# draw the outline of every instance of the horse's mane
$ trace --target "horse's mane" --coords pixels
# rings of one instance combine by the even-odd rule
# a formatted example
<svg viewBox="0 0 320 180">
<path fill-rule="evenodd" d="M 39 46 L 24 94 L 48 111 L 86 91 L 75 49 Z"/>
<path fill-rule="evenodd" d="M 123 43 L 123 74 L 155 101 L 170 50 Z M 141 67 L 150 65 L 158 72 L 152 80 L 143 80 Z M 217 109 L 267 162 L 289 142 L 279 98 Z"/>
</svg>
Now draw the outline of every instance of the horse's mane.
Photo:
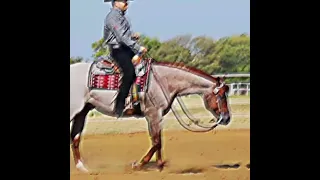
<svg viewBox="0 0 320 180">
<path fill-rule="evenodd" d="M 219 79 L 212 76 L 203 71 L 193 67 L 188 66 L 181 62 L 161 62 L 157 61 L 153 63 L 156 65 L 160 65 L 170 67 L 172 67 L 189 72 L 193 74 L 195 74 L 212 81 L 219 82 Z"/>
</svg>

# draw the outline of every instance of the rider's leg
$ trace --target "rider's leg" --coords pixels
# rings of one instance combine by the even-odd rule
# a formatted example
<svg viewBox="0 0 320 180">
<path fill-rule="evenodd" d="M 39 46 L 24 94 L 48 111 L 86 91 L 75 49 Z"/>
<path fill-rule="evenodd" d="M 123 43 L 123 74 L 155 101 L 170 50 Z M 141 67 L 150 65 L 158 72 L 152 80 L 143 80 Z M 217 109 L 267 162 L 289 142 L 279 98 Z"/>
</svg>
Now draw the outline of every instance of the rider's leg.
<svg viewBox="0 0 320 180">
<path fill-rule="evenodd" d="M 116 112 L 115 112 L 118 116 L 119 118 L 122 114 L 125 106 L 125 100 L 129 93 L 131 86 L 133 83 L 136 77 L 135 70 L 134 66 L 132 62 L 132 58 L 134 54 L 130 49 L 126 48 L 120 48 L 118 49 L 114 49 L 112 53 L 113 56 L 115 60 L 121 69 L 123 74 L 122 81 L 121 85 L 119 89 L 119 93 L 116 102 Z"/>
</svg>

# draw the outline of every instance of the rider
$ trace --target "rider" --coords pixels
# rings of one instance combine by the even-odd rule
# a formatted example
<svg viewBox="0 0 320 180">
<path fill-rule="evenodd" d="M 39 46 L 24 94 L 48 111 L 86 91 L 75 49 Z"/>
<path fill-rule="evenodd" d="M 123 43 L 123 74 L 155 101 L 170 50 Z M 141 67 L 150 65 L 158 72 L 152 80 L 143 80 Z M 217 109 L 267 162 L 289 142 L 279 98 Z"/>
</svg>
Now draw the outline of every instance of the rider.
<svg viewBox="0 0 320 180">
<path fill-rule="evenodd" d="M 107 44 L 109 48 L 111 57 L 115 60 L 122 70 L 123 74 L 122 81 L 117 99 L 116 101 L 115 112 L 118 118 L 122 116 L 125 105 L 125 100 L 129 93 L 131 87 L 136 77 L 135 70 L 134 66 L 132 62 L 132 58 L 137 54 L 145 53 L 147 50 L 145 47 L 141 46 L 133 39 L 135 38 L 139 38 L 137 34 L 133 34 L 130 29 L 130 25 L 128 21 L 125 16 L 125 13 L 128 7 L 128 3 L 127 0 L 104 0 L 104 2 L 112 2 L 112 8 L 106 17 L 104 23 L 104 44 Z"/>
</svg>

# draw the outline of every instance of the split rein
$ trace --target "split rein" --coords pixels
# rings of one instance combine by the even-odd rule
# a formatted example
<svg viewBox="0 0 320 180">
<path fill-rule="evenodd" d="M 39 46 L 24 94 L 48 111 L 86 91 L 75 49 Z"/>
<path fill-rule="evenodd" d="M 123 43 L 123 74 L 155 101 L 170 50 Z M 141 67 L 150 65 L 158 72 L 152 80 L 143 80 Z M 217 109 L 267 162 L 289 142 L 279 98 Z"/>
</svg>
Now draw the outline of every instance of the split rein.
<svg viewBox="0 0 320 180">
<path fill-rule="evenodd" d="M 171 104 L 170 108 L 181 126 L 186 129 L 192 132 L 207 132 L 212 130 L 218 126 L 220 124 L 216 123 L 211 126 L 206 126 L 199 124 L 199 119 L 194 118 L 191 114 L 187 109 L 181 98 L 182 97 L 177 97 L 177 100 L 182 110 L 192 123 L 199 127 L 206 129 L 204 130 L 195 130 L 191 128 L 190 127 L 191 123 L 187 124 L 187 123 L 183 121 L 180 115 L 175 108 Z M 168 94 L 163 87 L 163 84 L 158 77 L 159 77 L 155 71 L 154 70 L 152 64 L 151 66 L 151 70 L 154 75 L 156 81 L 159 85 L 161 90 L 165 97 L 168 104 L 170 103 L 170 100 L 168 96 L 166 95 Z M 151 100 L 150 96 L 149 99 Z M 149 54 L 148 56 L 150 57 Z M 154 60 L 153 57 L 152 59 Z M 149 97 L 148 93 L 147 94 Z"/>
</svg>

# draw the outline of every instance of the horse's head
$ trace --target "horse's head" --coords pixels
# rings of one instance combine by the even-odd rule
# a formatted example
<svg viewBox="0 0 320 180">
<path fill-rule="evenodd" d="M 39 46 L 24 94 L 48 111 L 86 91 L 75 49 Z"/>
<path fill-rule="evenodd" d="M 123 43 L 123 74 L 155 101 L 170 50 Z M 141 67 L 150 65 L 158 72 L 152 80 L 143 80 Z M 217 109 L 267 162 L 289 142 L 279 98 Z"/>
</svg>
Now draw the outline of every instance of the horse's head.
<svg viewBox="0 0 320 180">
<path fill-rule="evenodd" d="M 213 86 L 211 91 L 207 93 L 205 93 L 203 97 L 205 106 L 207 110 L 209 110 L 218 120 L 217 122 L 220 124 L 227 125 L 229 124 L 231 119 L 231 115 L 228 102 L 228 98 L 229 86 L 225 84 L 222 80 L 223 79 L 218 78 L 217 81 L 216 85 Z"/>
</svg>

